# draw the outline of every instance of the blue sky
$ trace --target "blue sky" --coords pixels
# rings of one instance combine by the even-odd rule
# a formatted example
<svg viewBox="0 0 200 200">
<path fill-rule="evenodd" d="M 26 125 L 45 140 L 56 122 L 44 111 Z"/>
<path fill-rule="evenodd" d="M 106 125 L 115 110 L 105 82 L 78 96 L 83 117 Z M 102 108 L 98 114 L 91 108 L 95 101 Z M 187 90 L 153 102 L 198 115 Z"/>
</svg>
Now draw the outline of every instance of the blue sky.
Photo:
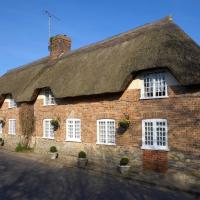
<svg viewBox="0 0 200 200">
<path fill-rule="evenodd" d="M 199 44 L 200 44 L 200 0 L 115 0 L 57 0 L 9 0 L 3 1 L 0 2 L 0 75 L 11 69 L 38 59 L 47 55 L 48 55 L 48 32 L 47 17 L 43 14 L 43 10 L 47 9 L 61 19 L 61 21 L 54 20 L 52 26 L 52 35 L 61 34 L 68 34 L 72 39 L 72 50 L 98 41 L 133 28 L 162 18 L 168 15 L 172 15 L 175 22 Z"/>
</svg>

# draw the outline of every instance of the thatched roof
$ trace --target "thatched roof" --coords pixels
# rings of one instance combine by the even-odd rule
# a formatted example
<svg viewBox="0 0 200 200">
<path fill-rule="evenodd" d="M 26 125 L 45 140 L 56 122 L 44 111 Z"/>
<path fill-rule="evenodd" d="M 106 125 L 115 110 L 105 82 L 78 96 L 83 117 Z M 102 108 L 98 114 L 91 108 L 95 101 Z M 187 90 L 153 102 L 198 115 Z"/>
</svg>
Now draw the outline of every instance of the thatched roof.
<svg viewBox="0 0 200 200">
<path fill-rule="evenodd" d="M 108 93 L 120 92 L 124 91 L 132 78 L 132 75 L 138 73 L 139 71 L 154 68 L 168 68 L 182 85 L 187 85 L 200 84 L 200 49 L 198 45 L 175 24 L 168 18 L 139 27 L 135 29 L 118 35 L 95 44 L 67 53 L 58 59 L 53 61 L 47 57 L 35 62 L 9 72 L 4 75 L 0 78 L 0 94 L 6 94 L 11 93 L 17 102 L 28 101 L 34 100 L 36 91 L 40 88 L 49 87 L 52 91 L 56 98 L 70 97 Z"/>
</svg>

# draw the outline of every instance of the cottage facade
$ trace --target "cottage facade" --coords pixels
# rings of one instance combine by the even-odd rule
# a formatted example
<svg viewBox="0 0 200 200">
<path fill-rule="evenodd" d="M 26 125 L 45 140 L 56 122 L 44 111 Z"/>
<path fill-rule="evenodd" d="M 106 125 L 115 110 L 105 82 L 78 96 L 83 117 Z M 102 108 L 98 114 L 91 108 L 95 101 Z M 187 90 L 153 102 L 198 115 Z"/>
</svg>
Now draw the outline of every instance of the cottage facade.
<svg viewBox="0 0 200 200">
<path fill-rule="evenodd" d="M 96 163 L 103 166 L 107 164 L 117 165 L 122 156 L 129 157 L 133 169 L 139 172 L 148 170 L 168 174 L 176 172 L 183 174 L 187 177 L 191 177 L 190 181 L 200 177 L 200 92 L 200 49 L 169 17 L 157 22 L 143 26 L 90 46 L 70 52 L 71 41 L 68 37 L 59 35 L 51 39 L 50 56 L 9 72 L 0 78 L 0 88 L 1 98 L 0 119 L 5 122 L 4 127 L 0 126 L 0 133 L 5 141 L 5 148 L 14 149 L 22 139 L 23 134 L 20 125 L 20 109 L 25 104 L 29 105 L 34 113 L 34 129 L 31 136 L 30 145 L 34 147 L 34 151 L 45 154 L 52 145 L 56 146 L 61 156 L 75 160 L 79 151 L 84 150 L 92 163 Z M 51 119 L 58 119 L 59 127 L 55 132 L 51 124 Z M 123 120 L 131 122 L 126 130 L 118 124 Z"/>
</svg>

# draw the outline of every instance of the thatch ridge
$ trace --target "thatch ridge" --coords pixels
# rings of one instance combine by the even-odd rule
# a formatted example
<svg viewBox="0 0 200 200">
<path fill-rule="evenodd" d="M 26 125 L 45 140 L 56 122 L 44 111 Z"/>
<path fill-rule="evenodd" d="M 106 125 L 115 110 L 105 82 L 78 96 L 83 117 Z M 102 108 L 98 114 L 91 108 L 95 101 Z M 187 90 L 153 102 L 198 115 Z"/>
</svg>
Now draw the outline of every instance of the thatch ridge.
<svg viewBox="0 0 200 200">
<path fill-rule="evenodd" d="M 155 68 L 168 68 L 179 81 L 183 85 L 200 84 L 200 47 L 168 17 L 162 20 L 142 26 L 124 33 L 119 34 L 110 38 L 65 54 L 53 61 L 47 57 L 40 60 L 11 71 L 0 78 L 0 94 L 4 94 L 11 93 L 18 102 L 33 100 L 35 91 L 41 88 L 49 87 L 57 98 L 93 95 L 107 93 L 121 92 L 125 90 L 133 75 L 140 71 Z"/>
</svg>

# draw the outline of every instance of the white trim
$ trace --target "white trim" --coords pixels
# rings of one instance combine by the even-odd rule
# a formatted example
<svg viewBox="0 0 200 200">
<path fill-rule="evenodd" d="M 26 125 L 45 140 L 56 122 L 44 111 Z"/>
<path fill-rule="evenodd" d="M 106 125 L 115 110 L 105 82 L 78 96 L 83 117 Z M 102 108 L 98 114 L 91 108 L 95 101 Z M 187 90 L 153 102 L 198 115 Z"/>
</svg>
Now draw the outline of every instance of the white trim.
<svg viewBox="0 0 200 200">
<path fill-rule="evenodd" d="M 16 135 L 16 119 L 10 118 L 12 119 L 8 119 L 8 134 L 11 135 Z M 14 122 L 14 129 L 13 127 L 9 127 L 11 126 L 11 122 Z"/>
<path fill-rule="evenodd" d="M 81 142 L 81 119 L 77 118 L 67 118 L 66 121 L 66 126 L 65 124 L 66 128 L 66 137 L 65 141 L 70 142 Z M 73 136 L 72 139 L 70 136 L 69 138 L 68 131 L 68 122 L 71 121 L 73 122 L 73 134 L 72 132 Z M 77 120 L 80 124 L 80 127 L 79 138 L 75 138 L 75 123 Z"/>
<path fill-rule="evenodd" d="M 43 119 L 43 137 L 41 138 L 46 139 L 52 139 L 52 141 L 55 137 L 56 136 L 52 137 L 50 135 L 50 132 L 47 134 L 50 136 L 47 136 L 49 137 L 45 136 L 46 131 L 45 133 L 46 130 L 45 127 L 46 124 L 45 123 L 47 120 L 50 124 L 51 127 L 51 120 L 53 119 Z M 50 127 L 48 128 L 50 129 Z M 50 130 L 49 130 L 49 131 L 50 131 Z"/>
<path fill-rule="evenodd" d="M 167 96 L 153 97 L 142 97 L 141 95 L 140 100 L 156 99 L 162 99 L 169 98 L 168 94 Z"/>
<path fill-rule="evenodd" d="M 158 150 L 160 150 L 169 151 L 168 144 L 168 128 L 167 119 L 146 119 L 142 120 L 142 144 L 141 149 Z M 157 139 L 156 126 L 157 128 L 156 123 L 158 122 L 165 122 L 165 126 L 166 132 L 165 138 L 166 142 L 165 140 L 166 145 L 164 146 L 157 145 L 157 141 L 156 137 Z M 153 124 L 152 129 L 153 127 L 153 145 L 146 145 L 145 142 L 145 123 L 147 122 L 151 122 Z"/>
<path fill-rule="evenodd" d="M 43 106 L 47 106 L 56 105 L 56 100 L 53 94 L 50 89 L 47 89 L 47 88 L 43 90 L 44 97 L 43 100 Z M 48 94 L 48 98 L 52 100 L 53 98 L 54 103 L 50 103 L 48 102 L 47 104 L 47 96 Z"/>
<path fill-rule="evenodd" d="M 113 145 L 111 146 L 116 145 L 116 135 L 115 120 L 113 119 L 99 119 L 99 121 L 98 119 L 96 123 L 97 129 L 97 140 L 96 144 L 105 145 Z M 114 131 L 115 138 L 114 139 L 114 143 L 108 143 L 107 140 L 107 134 L 108 136 L 107 128 L 107 122 L 113 122 L 114 122 L 114 129 L 115 133 Z M 101 142 L 100 143 L 99 132 L 99 122 L 106 122 L 105 124 L 106 124 L 105 128 L 106 130 L 106 142 L 105 143 Z"/>
<path fill-rule="evenodd" d="M 17 105 L 14 99 L 12 98 L 12 96 L 9 96 L 9 99 L 8 99 L 9 101 L 8 101 L 9 103 L 8 103 L 8 107 L 10 110 L 11 108 L 16 108 L 17 107 Z M 13 103 L 11 104 L 11 102 Z M 12 101 L 13 101 L 13 102 Z"/>
<path fill-rule="evenodd" d="M 168 91 L 167 76 L 165 70 L 164 72 L 162 71 L 157 71 L 159 72 L 146 73 L 142 76 L 141 87 L 141 92 L 140 99 L 144 99 L 142 100 L 149 99 L 157 99 L 166 98 L 170 97 L 168 95 Z M 162 74 L 164 78 L 165 90 L 165 95 L 161 96 L 156 96 L 156 79 L 159 74 Z M 144 81 L 146 77 L 147 79 L 147 77 L 152 80 L 153 84 L 153 89 L 152 87 L 153 91 L 151 92 L 153 92 L 153 96 L 145 96 L 145 92 Z"/>
</svg>

